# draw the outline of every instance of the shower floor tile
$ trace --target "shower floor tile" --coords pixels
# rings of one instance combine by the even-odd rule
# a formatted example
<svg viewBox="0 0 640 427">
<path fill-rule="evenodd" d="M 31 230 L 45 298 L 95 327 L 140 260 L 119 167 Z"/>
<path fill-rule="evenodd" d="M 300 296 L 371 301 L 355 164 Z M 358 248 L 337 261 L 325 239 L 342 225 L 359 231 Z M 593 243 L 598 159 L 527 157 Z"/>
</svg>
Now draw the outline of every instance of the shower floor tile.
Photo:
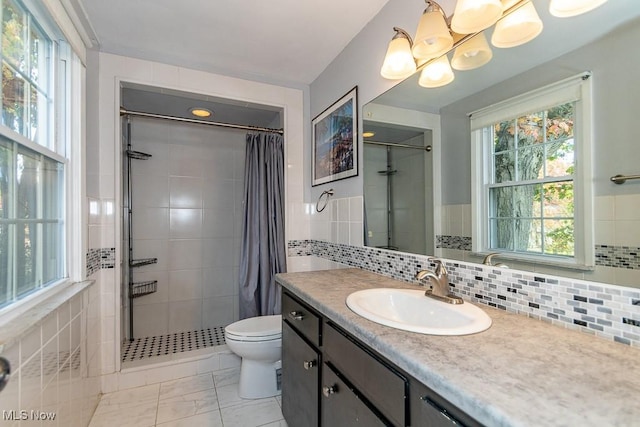
<svg viewBox="0 0 640 427">
<path fill-rule="evenodd" d="M 123 362 L 139 360 L 145 358 L 161 356 L 201 349 L 225 344 L 224 331 L 224 327 L 220 326 L 200 330 L 175 333 L 171 334 L 149 337 L 138 338 L 131 341 L 126 341 L 122 343 L 121 353 Z"/>
</svg>

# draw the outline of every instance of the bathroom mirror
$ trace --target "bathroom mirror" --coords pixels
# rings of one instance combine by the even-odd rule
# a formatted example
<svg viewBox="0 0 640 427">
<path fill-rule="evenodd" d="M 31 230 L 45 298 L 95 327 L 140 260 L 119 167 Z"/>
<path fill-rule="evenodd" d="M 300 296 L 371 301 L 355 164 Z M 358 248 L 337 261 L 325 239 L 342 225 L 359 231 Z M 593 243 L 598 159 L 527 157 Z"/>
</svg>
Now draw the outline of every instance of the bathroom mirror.
<svg viewBox="0 0 640 427">
<path fill-rule="evenodd" d="M 388 122 L 397 127 L 403 124 L 398 118 L 422 115 L 425 125 L 418 127 L 414 121 L 409 126 L 435 130 L 433 142 L 436 176 L 427 180 L 432 183 L 436 210 L 423 216 L 427 227 L 433 223 L 436 244 L 435 255 L 472 262 L 481 262 L 481 255 L 471 253 L 471 157 L 469 113 L 585 71 L 593 72 L 593 151 L 594 239 L 596 247 L 596 269 L 590 272 L 510 261 L 509 265 L 514 268 L 575 278 L 640 287 L 640 268 L 637 258 L 616 263 L 617 251 L 633 252 L 640 244 L 640 180 L 630 181 L 618 186 L 609 179 L 616 174 L 631 175 L 640 174 L 640 155 L 634 123 L 640 91 L 636 78 L 640 73 L 640 57 L 634 50 L 640 40 L 640 8 L 631 0 L 611 1 L 586 14 L 570 18 L 555 18 L 548 13 L 548 0 L 533 0 L 544 26 L 542 34 L 529 43 L 510 49 L 499 49 L 492 46 L 493 59 L 483 67 L 467 71 L 455 71 L 455 80 L 449 85 L 429 90 L 418 85 L 418 74 L 411 76 L 363 107 L 363 132 L 367 131 L 369 125 L 382 126 L 387 122 L 386 112 L 391 111 L 395 115 Z M 364 143 L 365 215 L 371 197 L 383 198 L 387 195 L 371 196 L 367 176 L 375 176 L 379 169 L 368 171 L 366 143 Z M 413 189 L 422 195 L 423 189 Z M 402 246 L 396 243 L 388 246 Z"/>
</svg>

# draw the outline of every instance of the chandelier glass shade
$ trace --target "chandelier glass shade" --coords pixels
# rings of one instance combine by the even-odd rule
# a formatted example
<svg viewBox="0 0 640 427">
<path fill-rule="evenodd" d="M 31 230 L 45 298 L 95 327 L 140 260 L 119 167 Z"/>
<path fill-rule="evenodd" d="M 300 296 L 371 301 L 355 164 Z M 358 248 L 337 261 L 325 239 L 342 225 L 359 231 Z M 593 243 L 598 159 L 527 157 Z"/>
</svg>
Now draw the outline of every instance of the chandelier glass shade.
<svg viewBox="0 0 640 427">
<path fill-rule="evenodd" d="M 403 79 L 422 69 L 418 84 L 425 87 L 440 87 L 453 81 L 455 77 L 452 68 L 460 71 L 471 70 L 482 66 L 492 60 L 493 53 L 487 39 L 488 35 L 484 31 L 493 27 L 490 40 L 492 45 L 498 48 L 512 48 L 528 42 L 537 37 L 543 30 L 544 25 L 537 12 L 532 0 L 457 0 L 453 15 L 449 19 L 437 1 L 425 0 L 427 6 L 420 18 L 414 39 L 405 31 L 398 27 L 394 27 L 395 35 L 389 43 L 380 74 L 386 79 Z M 549 0 L 549 10 L 552 15 L 558 17 L 569 17 L 588 12 L 607 2 L 607 0 Z M 455 48 L 450 64 L 447 54 Z"/>
</svg>

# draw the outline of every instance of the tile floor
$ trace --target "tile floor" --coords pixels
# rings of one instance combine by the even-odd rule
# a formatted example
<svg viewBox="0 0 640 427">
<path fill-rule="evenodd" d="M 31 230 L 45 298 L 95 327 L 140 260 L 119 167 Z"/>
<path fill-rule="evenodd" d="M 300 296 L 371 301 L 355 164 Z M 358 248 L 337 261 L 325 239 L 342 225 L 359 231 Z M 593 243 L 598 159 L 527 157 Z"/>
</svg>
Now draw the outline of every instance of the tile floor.
<svg viewBox="0 0 640 427">
<path fill-rule="evenodd" d="M 219 326 L 200 330 L 181 332 L 157 336 L 138 338 L 131 341 L 125 340 L 121 345 L 122 362 L 134 361 L 146 358 L 193 351 L 225 344 L 224 332 L 224 326 Z"/>
<path fill-rule="evenodd" d="M 222 427 L 287 427 L 282 415 L 280 396 L 254 400 L 243 400 L 238 395 L 239 370 L 235 368 L 228 370 L 194 376 L 171 381 L 129 389 L 103 395 L 88 427 L 110 427 L 114 426 L 125 427 L 197 427 L 201 426 Z"/>
</svg>

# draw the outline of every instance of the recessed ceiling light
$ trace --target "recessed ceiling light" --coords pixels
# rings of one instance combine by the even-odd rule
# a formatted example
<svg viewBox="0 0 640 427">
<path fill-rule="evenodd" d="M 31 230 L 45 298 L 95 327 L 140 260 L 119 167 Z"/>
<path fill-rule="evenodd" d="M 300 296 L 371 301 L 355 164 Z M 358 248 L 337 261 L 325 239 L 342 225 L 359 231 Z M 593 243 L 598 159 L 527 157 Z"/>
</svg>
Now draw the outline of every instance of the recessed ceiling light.
<svg viewBox="0 0 640 427">
<path fill-rule="evenodd" d="M 375 132 L 367 131 L 365 132 L 363 132 L 362 136 L 365 138 L 369 138 L 374 136 L 375 134 Z"/>
<path fill-rule="evenodd" d="M 190 110 L 190 111 L 192 115 L 202 118 L 210 117 L 212 114 L 212 112 L 205 108 L 195 107 Z"/>
</svg>

